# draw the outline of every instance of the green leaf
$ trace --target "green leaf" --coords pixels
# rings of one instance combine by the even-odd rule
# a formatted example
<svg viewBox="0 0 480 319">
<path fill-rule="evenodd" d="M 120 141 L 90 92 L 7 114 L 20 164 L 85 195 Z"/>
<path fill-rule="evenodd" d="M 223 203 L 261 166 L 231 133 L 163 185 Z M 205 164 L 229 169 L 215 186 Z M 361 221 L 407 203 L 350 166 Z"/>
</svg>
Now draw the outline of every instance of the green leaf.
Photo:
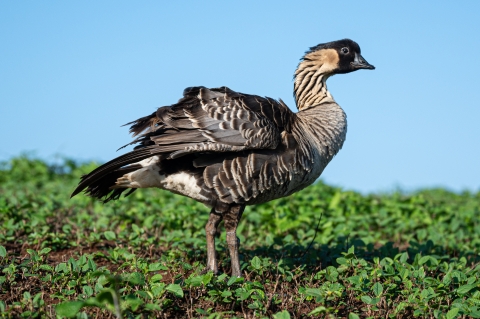
<svg viewBox="0 0 480 319">
<path fill-rule="evenodd" d="M 310 296 L 317 297 L 321 297 L 323 296 L 322 291 L 318 288 L 307 288 L 304 293 L 305 295 Z"/>
<path fill-rule="evenodd" d="M 157 274 L 155 275 L 150 278 L 150 282 L 153 283 L 161 281 L 163 278 L 163 276 L 161 274 Z"/>
<path fill-rule="evenodd" d="M 373 285 L 372 290 L 377 297 L 378 297 L 382 294 L 383 290 L 383 287 L 381 283 L 378 282 Z"/>
<path fill-rule="evenodd" d="M 112 231 L 106 231 L 105 230 L 104 235 L 107 240 L 115 240 L 116 238 L 116 234 Z"/>
<path fill-rule="evenodd" d="M 162 309 L 159 305 L 150 303 L 144 305 L 145 309 L 153 311 L 154 310 L 158 310 L 158 311 Z"/>
<path fill-rule="evenodd" d="M 52 249 L 50 248 L 43 248 L 39 253 L 39 255 L 44 255 L 49 253 Z"/>
<path fill-rule="evenodd" d="M 77 266 L 78 268 L 77 261 L 72 257 L 70 257 L 68 261 L 68 263 L 71 267 L 72 271 L 77 271 Z"/>
<path fill-rule="evenodd" d="M 401 263 L 405 263 L 408 259 L 408 254 L 409 253 L 405 252 L 401 254 L 400 259 L 399 259 Z"/>
<path fill-rule="evenodd" d="M 60 263 L 55 267 L 55 271 L 57 272 L 61 272 L 68 273 L 69 271 L 68 267 L 67 267 L 66 263 L 62 263 L 64 262 Z"/>
<path fill-rule="evenodd" d="M 203 278 L 202 281 L 204 285 L 205 285 L 209 284 L 211 280 L 213 277 L 213 272 L 209 271 L 211 272 L 207 272 L 204 276 L 203 274 Z"/>
<path fill-rule="evenodd" d="M 291 318 L 289 312 L 285 310 L 282 311 L 277 313 L 273 315 L 273 318 L 276 319 L 289 319 Z"/>
<path fill-rule="evenodd" d="M 372 302 L 372 298 L 370 296 L 364 295 L 365 296 L 361 296 L 361 300 L 365 303 L 367 304 L 371 304 Z"/>
<path fill-rule="evenodd" d="M 360 319 L 360 318 L 357 314 L 353 313 L 350 313 L 348 317 L 348 319 Z"/>
<path fill-rule="evenodd" d="M 160 296 L 163 293 L 165 289 L 165 285 L 164 283 L 160 283 L 153 287 L 152 288 L 151 290 L 153 295 L 156 297 Z"/>
<path fill-rule="evenodd" d="M 404 280 L 408 277 L 410 273 L 408 269 L 405 268 L 400 271 L 400 275 L 402 279 L 403 280 Z"/>
<path fill-rule="evenodd" d="M 476 309 L 474 310 L 472 310 L 468 315 L 473 318 L 480 318 L 480 311 Z"/>
<path fill-rule="evenodd" d="M 89 296 L 93 295 L 93 288 L 92 288 L 89 286 L 86 285 L 82 287 L 82 289 L 84 293 L 87 297 L 91 297 Z"/>
<path fill-rule="evenodd" d="M 180 285 L 176 284 L 169 284 L 165 289 L 170 292 L 174 294 L 177 297 L 183 297 L 184 295 L 183 291 Z"/>
<path fill-rule="evenodd" d="M 143 233 L 143 229 L 142 229 L 135 224 L 132 224 L 132 229 L 136 234 L 141 235 L 139 234 Z"/>
<path fill-rule="evenodd" d="M 476 288 L 476 285 L 472 284 L 468 285 L 465 285 L 461 286 L 457 289 L 457 293 L 461 295 L 463 295 L 470 291 L 471 289 Z M 457 309 L 456 307 L 455 309 Z"/>
<path fill-rule="evenodd" d="M 251 265 L 253 268 L 257 270 L 261 269 L 261 261 L 259 257 L 255 256 L 251 261 Z"/>
<path fill-rule="evenodd" d="M 40 267 L 38 267 L 42 270 L 51 271 L 53 271 L 53 267 L 49 265 L 43 264 L 45 265 L 40 265 Z"/>
<path fill-rule="evenodd" d="M 138 307 L 144 303 L 143 300 L 131 295 L 125 298 L 125 302 L 132 310 L 133 311 L 137 311 Z"/>
<path fill-rule="evenodd" d="M 336 282 L 339 274 L 336 268 L 332 266 L 328 266 L 326 270 L 326 276 L 325 276 L 327 280 L 334 282 Z"/>
<path fill-rule="evenodd" d="M 87 264 L 88 268 L 92 271 L 96 271 L 97 269 L 97 267 L 95 263 L 92 259 L 89 258 Z"/>
<path fill-rule="evenodd" d="M 203 283 L 203 276 L 196 276 L 189 279 L 188 278 L 188 283 L 193 287 L 198 287 L 202 285 Z"/>
<path fill-rule="evenodd" d="M 31 249 L 26 249 L 27 253 L 31 256 L 33 256 L 38 255 L 36 251 Z"/>
<path fill-rule="evenodd" d="M 413 316 L 415 317 L 419 317 L 424 314 L 424 310 L 420 309 L 418 309 L 414 311 Z"/>
<path fill-rule="evenodd" d="M 208 315 L 208 312 L 200 308 L 196 308 L 195 311 L 201 315 Z"/>
<path fill-rule="evenodd" d="M 33 299 L 32 303 L 35 307 L 39 307 L 43 305 L 44 303 L 44 301 L 42 299 L 42 293 L 40 292 L 36 294 Z M 1 314 L 1 310 L 0 312 Z"/>
<path fill-rule="evenodd" d="M 354 253 L 355 248 L 353 244 L 348 250 L 348 254 L 354 254 Z"/>
<path fill-rule="evenodd" d="M 0 245 L 0 257 L 5 258 L 7 254 L 6 248 L 5 247 Z"/>
<path fill-rule="evenodd" d="M 163 270 L 167 270 L 169 269 L 160 263 L 154 263 L 149 265 L 148 266 L 148 271 L 156 271 Z"/>
<path fill-rule="evenodd" d="M 430 256 L 423 256 L 423 258 L 422 256 L 418 262 L 418 265 L 422 265 L 427 262 L 430 258 Z"/>
<path fill-rule="evenodd" d="M 328 309 L 327 308 L 323 306 L 320 306 L 316 308 L 311 311 L 308 315 L 311 316 L 324 312 Z"/>
<path fill-rule="evenodd" d="M 62 317 L 67 317 L 71 318 L 76 316 L 76 315 L 84 305 L 84 301 L 73 301 L 69 302 L 66 302 L 58 304 L 55 308 L 57 314 Z"/>
<path fill-rule="evenodd" d="M 422 298 L 423 299 L 428 298 L 429 296 L 433 294 L 434 295 L 433 289 L 430 287 L 427 289 L 425 289 L 421 291 L 420 295 Z"/>
<path fill-rule="evenodd" d="M 138 272 L 134 272 L 129 275 L 127 280 L 134 285 L 144 285 L 145 283 L 145 279 L 144 275 Z"/>
<path fill-rule="evenodd" d="M 342 195 L 343 194 L 339 191 L 338 190 L 332 198 L 329 204 L 329 208 L 330 210 L 334 210 L 339 204 L 341 200 Z"/>
<path fill-rule="evenodd" d="M 240 283 L 244 281 L 245 280 L 241 277 L 238 277 L 234 276 L 232 277 L 231 277 L 227 283 L 228 286 L 230 286 L 236 283 Z"/>
<path fill-rule="evenodd" d="M 148 269 L 148 271 L 153 272 L 153 271 L 168 270 L 168 268 L 163 265 L 162 264 L 157 262 L 158 263 L 155 263 L 149 264 Z"/>
<path fill-rule="evenodd" d="M 459 311 L 459 308 L 452 308 L 451 310 L 447 312 L 446 317 L 446 319 L 451 319 L 455 318 Z"/>
<path fill-rule="evenodd" d="M 236 290 L 236 294 L 239 298 L 241 300 L 245 300 L 254 292 L 253 290 L 247 291 L 243 288 L 240 288 Z"/>
<path fill-rule="evenodd" d="M 431 256 L 425 256 L 421 258 L 420 259 L 418 262 L 419 265 L 422 265 L 428 262 L 431 262 L 429 263 L 435 266 L 438 265 L 438 260 L 435 258 Z"/>
</svg>

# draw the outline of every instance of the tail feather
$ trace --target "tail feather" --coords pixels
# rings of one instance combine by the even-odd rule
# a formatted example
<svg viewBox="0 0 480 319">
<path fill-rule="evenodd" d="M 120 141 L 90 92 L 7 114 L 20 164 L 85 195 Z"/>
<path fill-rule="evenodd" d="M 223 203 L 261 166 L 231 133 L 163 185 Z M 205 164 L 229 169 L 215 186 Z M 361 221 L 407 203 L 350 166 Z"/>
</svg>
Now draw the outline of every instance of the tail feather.
<svg viewBox="0 0 480 319">
<path fill-rule="evenodd" d="M 141 168 L 141 166 L 135 165 L 129 165 L 160 153 L 158 149 L 154 151 L 154 147 L 147 147 L 135 150 L 118 157 L 102 165 L 88 174 L 81 177 L 81 181 L 71 195 L 73 197 L 84 190 L 87 195 L 93 197 L 101 199 L 105 202 L 112 200 L 118 199 L 123 191 L 127 189 L 110 189 L 115 184 L 116 180 L 125 174 Z M 127 196 L 132 193 L 135 189 L 131 189 L 125 196 Z"/>
<path fill-rule="evenodd" d="M 129 170 L 116 170 L 112 172 L 107 173 L 99 179 L 95 181 L 90 183 L 86 188 L 85 192 L 88 196 L 100 199 L 105 203 L 114 200 L 119 199 L 121 195 L 124 191 L 129 190 L 125 197 L 132 193 L 137 188 L 118 188 L 112 189 L 112 186 L 115 185 L 116 180 L 125 174 L 135 170 L 142 166 L 132 165 Z"/>
</svg>

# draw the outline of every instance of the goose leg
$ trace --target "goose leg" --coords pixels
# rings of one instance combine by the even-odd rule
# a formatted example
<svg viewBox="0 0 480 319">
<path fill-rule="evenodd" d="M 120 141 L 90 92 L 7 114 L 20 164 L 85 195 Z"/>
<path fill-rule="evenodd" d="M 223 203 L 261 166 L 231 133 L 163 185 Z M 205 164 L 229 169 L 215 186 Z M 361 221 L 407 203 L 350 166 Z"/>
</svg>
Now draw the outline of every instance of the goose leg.
<svg viewBox="0 0 480 319">
<path fill-rule="evenodd" d="M 223 218 L 226 231 L 226 238 L 231 258 L 231 265 L 232 271 L 231 276 L 242 277 L 241 271 L 240 269 L 239 252 L 238 252 L 240 241 L 236 234 L 237 227 L 240 220 L 245 207 L 245 205 L 234 205 L 236 206 L 231 206 L 229 210 L 224 214 Z"/>
<path fill-rule="evenodd" d="M 207 271 L 213 271 L 214 275 L 218 273 L 218 265 L 216 256 L 215 245 L 215 236 L 217 232 L 217 228 L 222 219 L 222 215 L 217 213 L 216 213 L 215 209 L 212 209 L 209 216 L 209 219 L 205 227 L 207 243 Z"/>
</svg>

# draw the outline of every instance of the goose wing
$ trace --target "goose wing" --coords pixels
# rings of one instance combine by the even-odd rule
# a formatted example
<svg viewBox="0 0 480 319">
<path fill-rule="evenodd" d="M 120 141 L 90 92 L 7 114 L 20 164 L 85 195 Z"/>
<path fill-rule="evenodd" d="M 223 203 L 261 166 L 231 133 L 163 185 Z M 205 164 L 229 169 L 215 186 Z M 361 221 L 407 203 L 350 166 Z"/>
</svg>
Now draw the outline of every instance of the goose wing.
<svg viewBox="0 0 480 319">
<path fill-rule="evenodd" d="M 289 119 L 293 114 L 284 103 L 268 98 L 238 93 L 226 87 L 214 89 L 208 89 L 204 87 L 192 87 L 185 89 L 183 98 L 174 105 L 161 107 L 151 115 L 127 124 L 132 124 L 130 130 L 137 138 L 130 144 L 138 144 L 137 148 L 150 147 L 152 152 L 169 153 L 168 158 L 172 159 L 180 157 L 189 153 L 218 152 L 235 152 L 254 149 L 275 149 L 281 141 L 281 131 L 288 129 Z"/>
</svg>

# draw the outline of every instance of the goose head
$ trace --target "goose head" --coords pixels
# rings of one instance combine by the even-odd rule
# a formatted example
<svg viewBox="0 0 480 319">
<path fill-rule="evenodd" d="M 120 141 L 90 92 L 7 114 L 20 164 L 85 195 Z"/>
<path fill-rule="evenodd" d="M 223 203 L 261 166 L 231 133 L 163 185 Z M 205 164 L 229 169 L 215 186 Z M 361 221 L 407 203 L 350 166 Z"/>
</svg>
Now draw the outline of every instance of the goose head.
<svg viewBox="0 0 480 319">
<path fill-rule="evenodd" d="M 320 44 L 311 48 L 307 51 L 301 61 L 311 65 L 313 64 L 320 68 L 316 71 L 325 75 L 342 74 L 349 73 L 361 69 L 373 70 L 375 67 L 366 61 L 361 54 L 361 49 L 357 43 L 349 39 L 341 40 Z"/>
<path fill-rule="evenodd" d="M 349 73 L 361 69 L 367 69 L 372 70 L 376 68 L 363 58 L 359 45 L 350 39 L 341 40 L 320 44 L 309 49 L 301 59 L 294 76 L 294 95 L 298 110 L 305 110 L 326 101 L 334 102 L 333 98 L 328 91 L 326 85 L 326 81 L 331 75 Z"/>
</svg>

